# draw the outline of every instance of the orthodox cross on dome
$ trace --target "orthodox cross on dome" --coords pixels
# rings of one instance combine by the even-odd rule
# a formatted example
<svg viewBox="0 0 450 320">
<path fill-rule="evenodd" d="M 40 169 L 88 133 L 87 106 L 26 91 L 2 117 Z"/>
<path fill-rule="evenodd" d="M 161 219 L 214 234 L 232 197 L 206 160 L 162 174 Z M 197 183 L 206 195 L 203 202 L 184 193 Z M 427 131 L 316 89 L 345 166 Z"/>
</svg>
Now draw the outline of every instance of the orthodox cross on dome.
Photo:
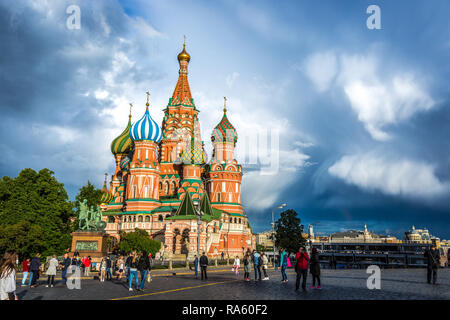
<svg viewBox="0 0 450 320">
<path fill-rule="evenodd" d="M 149 100 L 150 94 L 147 90 L 146 95 L 147 93 L 147 104 L 146 102 L 147 110 L 149 105 Z"/>
<path fill-rule="evenodd" d="M 184 35 L 184 45 L 185 47 L 186 39 L 186 35 Z"/>
<path fill-rule="evenodd" d="M 107 181 L 108 173 L 105 173 L 105 179 L 104 186 L 106 186 Z"/>
<path fill-rule="evenodd" d="M 224 99 L 224 109 L 223 110 L 225 114 L 227 112 L 226 105 L 227 98 L 225 96 Z"/>
<path fill-rule="evenodd" d="M 129 117 L 131 120 L 131 115 L 133 104 L 131 103 L 129 103 L 130 107 Z"/>
</svg>

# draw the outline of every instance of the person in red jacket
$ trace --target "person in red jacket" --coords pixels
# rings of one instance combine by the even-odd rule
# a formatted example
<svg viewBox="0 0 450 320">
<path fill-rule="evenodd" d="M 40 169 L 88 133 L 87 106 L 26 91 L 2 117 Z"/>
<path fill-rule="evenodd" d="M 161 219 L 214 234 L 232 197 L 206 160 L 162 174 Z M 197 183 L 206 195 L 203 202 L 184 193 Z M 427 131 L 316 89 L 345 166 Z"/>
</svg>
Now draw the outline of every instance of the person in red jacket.
<svg viewBox="0 0 450 320">
<path fill-rule="evenodd" d="M 84 266 L 84 274 L 85 276 L 89 276 L 89 273 L 91 262 L 89 258 L 84 257 L 84 260 L 82 262 Z"/>
<path fill-rule="evenodd" d="M 29 273 L 30 264 L 30 260 L 29 258 L 25 260 L 24 260 L 22 265 L 23 269 L 23 273 L 22 286 L 23 286 L 27 285 L 25 284 Z M 31 276 L 30 279 L 31 281 Z"/>
<path fill-rule="evenodd" d="M 309 257 L 304 247 L 300 247 L 299 250 L 296 255 L 296 261 L 295 270 L 297 275 L 296 276 L 296 287 L 295 291 L 298 291 L 301 277 L 303 277 L 302 286 L 302 290 L 306 292 L 306 280 L 307 276 L 308 266 Z"/>
</svg>

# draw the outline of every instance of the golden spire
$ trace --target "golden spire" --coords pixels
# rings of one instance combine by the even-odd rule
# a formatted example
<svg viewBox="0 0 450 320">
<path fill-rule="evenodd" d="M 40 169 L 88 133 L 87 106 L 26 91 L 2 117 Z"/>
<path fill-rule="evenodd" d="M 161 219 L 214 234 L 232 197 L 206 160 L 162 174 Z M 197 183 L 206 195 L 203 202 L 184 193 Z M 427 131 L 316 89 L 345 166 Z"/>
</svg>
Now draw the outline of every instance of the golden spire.
<svg viewBox="0 0 450 320">
<path fill-rule="evenodd" d="M 178 54 L 178 62 L 185 61 L 189 62 L 190 60 L 190 55 L 187 53 L 185 48 L 186 44 L 186 36 L 184 36 L 183 50 L 182 52 Z"/>
<path fill-rule="evenodd" d="M 224 108 L 223 111 L 225 115 L 227 111 L 226 104 L 227 99 L 228 98 L 224 97 Z"/>
<path fill-rule="evenodd" d="M 149 104 L 149 100 L 150 94 L 147 90 L 146 94 L 147 94 L 146 111 L 147 109 L 148 111 Z"/>
<path fill-rule="evenodd" d="M 104 184 L 104 188 L 106 188 L 107 182 L 108 173 L 105 173 L 105 179 Z"/>
<path fill-rule="evenodd" d="M 129 117 L 129 121 L 131 121 L 131 119 L 132 115 L 131 115 L 133 104 L 131 103 L 129 103 L 130 107 Z"/>
</svg>

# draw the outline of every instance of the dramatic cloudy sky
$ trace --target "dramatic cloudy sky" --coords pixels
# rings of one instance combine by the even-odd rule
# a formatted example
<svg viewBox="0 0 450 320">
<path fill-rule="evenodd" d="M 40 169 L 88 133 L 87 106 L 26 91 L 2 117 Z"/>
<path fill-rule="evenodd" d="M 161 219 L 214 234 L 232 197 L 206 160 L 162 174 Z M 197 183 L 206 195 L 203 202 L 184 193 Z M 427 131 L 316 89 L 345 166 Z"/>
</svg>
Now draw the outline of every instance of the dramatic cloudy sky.
<svg viewBox="0 0 450 320">
<path fill-rule="evenodd" d="M 114 162 L 109 148 L 111 140 L 122 131 L 127 122 L 128 102 L 134 102 L 133 120 L 143 115 L 146 91 L 151 90 L 151 114 L 159 123 L 178 76 L 177 54 L 181 50 L 183 35 L 187 35 L 187 50 L 192 56 L 189 76 L 192 93 L 200 113 L 203 139 L 210 154 L 210 133 L 221 117 L 223 95 L 228 97 L 229 118 L 238 130 L 238 159 L 244 163 L 243 200 L 255 231 L 268 230 L 272 209 L 283 202 L 297 211 L 305 225 L 316 222 L 316 231 L 324 234 L 349 228 L 362 229 L 365 223 L 375 232 L 400 236 L 412 226 L 429 228 L 432 234 L 450 239 L 450 67 L 449 63 L 450 41 L 450 4 L 447 0 L 422 1 L 219 1 L 16 0 L 0 2 L 0 105 L 2 118 L 0 130 L 0 175 L 15 176 L 23 168 L 50 168 L 65 185 L 72 198 L 88 179 L 101 188 L 104 172 L 113 173 Z M 366 9 L 372 3 L 381 7 L 381 30 L 368 30 Z M 81 8 L 81 29 L 67 29 L 67 7 L 74 4 Z"/>
</svg>

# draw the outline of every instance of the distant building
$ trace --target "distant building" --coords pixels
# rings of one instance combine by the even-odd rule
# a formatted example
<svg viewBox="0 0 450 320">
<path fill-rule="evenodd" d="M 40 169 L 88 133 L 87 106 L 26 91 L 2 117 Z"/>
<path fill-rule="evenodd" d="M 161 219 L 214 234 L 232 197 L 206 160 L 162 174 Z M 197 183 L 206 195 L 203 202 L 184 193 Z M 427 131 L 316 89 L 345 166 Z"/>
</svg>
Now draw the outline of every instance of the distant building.
<svg viewBox="0 0 450 320">
<path fill-rule="evenodd" d="M 397 238 L 390 236 L 378 235 L 372 232 L 368 231 L 367 227 L 368 226 L 364 225 L 364 231 L 354 230 L 350 230 L 342 232 L 338 232 L 330 235 L 329 242 L 341 243 L 345 242 L 362 243 L 366 242 L 375 243 L 394 243 L 398 242 Z"/>
<path fill-rule="evenodd" d="M 256 237 L 256 245 L 258 245 L 262 246 L 267 249 L 269 248 L 272 249 L 274 244 L 273 245 L 273 240 L 271 239 L 270 238 L 272 234 L 272 232 L 270 231 L 266 231 L 255 235 Z"/>
<path fill-rule="evenodd" d="M 429 233 L 428 229 L 417 229 L 413 226 L 412 225 L 412 229 L 406 232 L 405 233 L 404 240 L 407 241 L 421 243 L 428 243 L 432 242 L 432 239 L 440 239 L 433 236 Z"/>
</svg>

